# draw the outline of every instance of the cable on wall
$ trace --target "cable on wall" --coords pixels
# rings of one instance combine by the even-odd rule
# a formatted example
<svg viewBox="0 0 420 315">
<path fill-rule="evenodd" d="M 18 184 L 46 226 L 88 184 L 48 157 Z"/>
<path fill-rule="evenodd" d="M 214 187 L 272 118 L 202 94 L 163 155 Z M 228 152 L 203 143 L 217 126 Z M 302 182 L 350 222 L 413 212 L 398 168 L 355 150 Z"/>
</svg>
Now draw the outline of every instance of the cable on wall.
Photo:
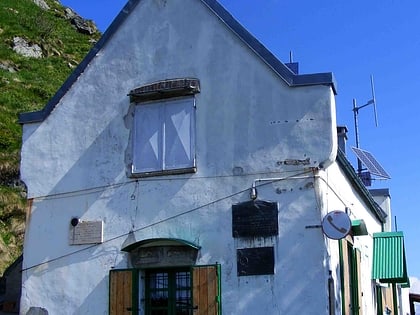
<svg viewBox="0 0 420 315">
<path fill-rule="evenodd" d="M 127 233 L 122 234 L 103 241 L 102 243 L 98 244 L 93 244 L 75 251 L 68 253 L 28 267 L 22 268 L 22 272 L 53 262 L 57 261 L 64 258 L 80 253 L 101 245 L 107 243 L 111 242 L 120 238 L 125 237 L 131 232 L 137 232 L 160 224 L 180 217 L 194 212 L 204 208 L 218 203 L 225 200 L 244 193 L 250 190 L 247 188 L 236 192 L 214 200 L 210 202 L 183 212 L 174 215 L 161 220 L 133 230 Z M 276 179 L 271 182 L 265 182 L 258 186 L 259 187 L 267 185 L 273 182 L 291 179 L 294 177 L 306 174 L 309 172 L 313 172 L 307 170 L 298 174 L 294 174 L 288 177 L 284 177 L 280 179 Z"/>
</svg>

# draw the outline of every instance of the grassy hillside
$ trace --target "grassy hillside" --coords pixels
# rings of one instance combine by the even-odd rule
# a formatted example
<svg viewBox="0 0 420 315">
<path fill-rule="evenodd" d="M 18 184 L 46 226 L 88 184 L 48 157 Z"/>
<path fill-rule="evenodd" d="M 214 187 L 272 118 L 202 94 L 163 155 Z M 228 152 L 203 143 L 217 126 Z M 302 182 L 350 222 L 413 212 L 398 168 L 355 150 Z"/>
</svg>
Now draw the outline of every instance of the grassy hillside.
<svg viewBox="0 0 420 315">
<path fill-rule="evenodd" d="M 82 60 L 94 43 L 100 37 L 99 31 L 89 35 L 78 32 L 69 19 L 64 7 L 58 2 L 54 0 L 44 0 L 50 9 L 43 9 L 35 4 L 33 0 L 1 0 L 0 11 L 0 276 L 9 264 L 21 254 L 24 233 L 25 213 L 25 187 L 19 180 L 19 154 L 21 143 L 21 127 L 17 122 L 18 113 L 37 110 L 41 109 L 53 95 L 69 75 L 75 66 Z M 36 44 L 41 48 L 43 58 L 26 57 L 13 51 L 14 37 L 24 38 L 30 45 Z"/>
</svg>

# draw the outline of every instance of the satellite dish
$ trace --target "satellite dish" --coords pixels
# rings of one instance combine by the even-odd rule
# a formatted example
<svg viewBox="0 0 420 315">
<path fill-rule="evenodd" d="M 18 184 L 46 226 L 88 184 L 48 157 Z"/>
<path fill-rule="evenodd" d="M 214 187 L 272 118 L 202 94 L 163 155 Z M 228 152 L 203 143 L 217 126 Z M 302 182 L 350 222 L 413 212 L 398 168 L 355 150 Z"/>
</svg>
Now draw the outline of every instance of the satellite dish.
<svg viewBox="0 0 420 315">
<path fill-rule="evenodd" d="M 322 223 L 322 228 L 323 232 L 327 237 L 332 239 L 337 240 L 344 238 L 348 235 L 351 229 L 351 221 L 348 215 L 342 211 L 336 210 L 331 212 L 330 212 L 323 218 Z"/>
</svg>

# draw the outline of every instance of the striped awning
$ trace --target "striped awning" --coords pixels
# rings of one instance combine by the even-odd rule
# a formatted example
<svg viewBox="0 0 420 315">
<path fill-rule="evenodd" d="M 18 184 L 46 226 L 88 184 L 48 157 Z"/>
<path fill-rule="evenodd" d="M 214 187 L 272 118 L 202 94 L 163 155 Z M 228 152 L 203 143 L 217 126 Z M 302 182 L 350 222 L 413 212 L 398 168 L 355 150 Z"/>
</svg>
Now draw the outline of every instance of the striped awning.
<svg viewBox="0 0 420 315">
<path fill-rule="evenodd" d="M 372 279 L 377 279 L 381 282 L 386 283 L 397 283 L 404 284 L 409 283 L 407 272 L 404 243 L 404 237 L 402 232 L 382 232 L 373 234 L 373 256 Z"/>
</svg>

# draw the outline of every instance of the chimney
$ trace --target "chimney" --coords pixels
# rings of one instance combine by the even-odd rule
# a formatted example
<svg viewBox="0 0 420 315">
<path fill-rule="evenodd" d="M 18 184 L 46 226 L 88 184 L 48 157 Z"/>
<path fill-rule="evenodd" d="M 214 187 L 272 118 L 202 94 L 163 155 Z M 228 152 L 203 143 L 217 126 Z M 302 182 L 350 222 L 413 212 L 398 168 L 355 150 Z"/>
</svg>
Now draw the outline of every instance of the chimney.
<svg viewBox="0 0 420 315">
<path fill-rule="evenodd" d="M 300 74 L 299 73 L 299 63 L 297 62 L 288 62 L 290 63 L 285 63 L 286 67 L 290 68 L 288 69 L 290 70 L 296 75 Z"/>
<path fill-rule="evenodd" d="M 285 66 L 296 75 L 300 74 L 299 73 L 299 63 L 297 62 L 293 62 L 293 53 L 294 52 L 290 51 L 289 56 L 289 63 L 285 63 Z"/>
<path fill-rule="evenodd" d="M 337 126 L 338 147 L 345 155 L 346 153 L 346 148 L 347 134 L 348 130 L 346 126 Z"/>
</svg>

